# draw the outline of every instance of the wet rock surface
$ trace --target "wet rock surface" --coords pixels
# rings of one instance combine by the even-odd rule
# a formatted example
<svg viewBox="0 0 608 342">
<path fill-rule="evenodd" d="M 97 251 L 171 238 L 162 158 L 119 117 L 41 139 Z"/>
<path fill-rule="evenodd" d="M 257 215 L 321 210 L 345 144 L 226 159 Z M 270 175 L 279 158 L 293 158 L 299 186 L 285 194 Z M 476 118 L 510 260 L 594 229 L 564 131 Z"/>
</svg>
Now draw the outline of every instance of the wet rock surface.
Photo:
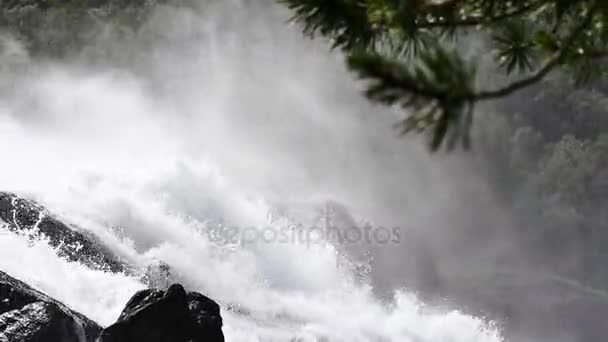
<svg viewBox="0 0 608 342">
<path fill-rule="evenodd" d="M 117 342 L 136 341 L 159 342 L 224 342 L 224 337 L 222 331 L 222 319 L 220 315 L 220 307 L 216 302 L 197 292 L 187 292 L 180 284 L 173 284 L 167 291 L 149 289 L 138 292 L 129 301 L 116 323 L 103 330 L 96 342 Z"/>
<path fill-rule="evenodd" d="M 115 273 L 125 271 L 126 267 L 120 260 L 93 235 L 75 227 L 70 227 L 52 215 L 44 208 L 35 202 L 6 192 L 0 192 L 0 229 L 4 228 L 16 233 L 30 234 L 38 234 L 48 239 L 48 243 L 57 250 L 59 255 L 73 261 L 82 263 L 91 268 L 107 270 Z"/>
<path fill-rule="evenodd" d="M 63 304 L 21 282 L 0 270 L 0 342 L 92 342 L 102 329 L 99 325 L 82 315 L 68 308 Z"/>
</svg>

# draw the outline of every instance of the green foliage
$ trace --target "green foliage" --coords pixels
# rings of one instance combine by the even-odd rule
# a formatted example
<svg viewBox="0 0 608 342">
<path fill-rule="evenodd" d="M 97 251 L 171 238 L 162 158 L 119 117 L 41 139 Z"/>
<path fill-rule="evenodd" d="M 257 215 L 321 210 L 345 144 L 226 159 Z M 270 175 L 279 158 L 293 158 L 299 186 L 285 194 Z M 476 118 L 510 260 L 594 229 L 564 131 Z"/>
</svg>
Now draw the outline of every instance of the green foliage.
<svg viewBox="0 0 608 342">
<path fill-rule="evenodd" d="M 508 74 L 516 70 L 522 72 L 531 71 L 533 67 L 532 63 L 533 55 L 532 48 L 534 43 L 529 36 L 529 29 L 523 21 L 511 21 L 503 26 L 498 33 L 494 35 L 493 39 L 499 51 L 498 58 L 501 67 L 505 68 Z M 550 40 L 548 35 L 539 34 L 544 44 L 551 45 Z"/>
<path fill-rule="evenodd" d="M 580 203 L 581 199 L 587 194 L 589 185 L 587 182 L 593 174 L 596 162 L 593 150 L 593 144 L 587 140 L 579 140 L 575 137 L 571 135 L 566 135 L 557 143 L 551 147 L 546 158 L 543 162 L 541 168 L 541 173 L 543 176 L 543 192 L 554 196 L 558 196 L 562 200 L 569 203 Z"/>
<path fill-rule="evenodd" d="M 490 184 L 515 221 L 508 234 L 517 238 L 529 253 L 543 262 L 543 268 L 553 273 L 573 279 L 587 286 L 603 288 L 608 280 L 608 273 L 603 266 L 608 260 L 608 231 L 604 228 L 608 226 L 608 216 L 604 205 L 608 197 L 608 91 L 601 82 L 585 89 L 577 89 L 564 82 L 564 77 L 550 78 L 523 92 L 515 95 L 513 99 L 504 104 L 509 115 L 480 117 L 491 130 L 485 129 L 475 136 L 479 144 L 472 156 L 477 157 L 481 165 L 476 169 L 485 171 Z"/>
<path fill-rule="evenodd" d="M 473 91 L 474 71 L 473 67 L 464 68 L 457 54 L 438 48 L 429 53 L 422 55 L 418 62 L 406 64 L 377 54 L 371 54 L 359 51 L 348 55 L 348 66 L 362 78 L 369 81 L 369 85 L 366 91 L 366 96 L 373 101 L 388 105 L 399 105 L 405 108 L 410 108 L 415 111 L 401 124 L 401 128 L 404 133 L 412 131 L 423 132 L 431 132 L 431 146 L 435 149 L 441 145 L 446 137 L 450 140 L 448 145 L 453 146 L 458 136 L 468 136 L 473 103 L 469 99 Z M 467 144 L 469 140 L 464 138 L 463 143 Z"/>
<path fill-rule="evenodd" d="M 608 179 L 605 171 L 608 164 L 608 134 L 602 134 L 595 140 L 581 140 L 571 135 L 566 135 L 558 142 L 550 147 L 546 157 L 541 164 L 541 173 L 543 177 L 542 188 L 543 192 L 552 196 L 557 196 L 559 200 L 575 209 L 583 216 L 587 211 L 586 206 L 595 206 L 594 199 L 599 198 L 605 198 L 608 194 Z"/>
<path fill-rule="evenodd" d="M 319 0 L 304 0 L 300 1 L 281 1 L 296 13 L 294 18 L 303 22 L 304 26 L 304 33 L 309 36 L 313 37 L 318 33 L 324 36 L 329 36 L 334 40 L 333 46 L 350 48 L 363 46 L 367 46 L 373 44 L 375 36 L 368 20 L 367 12 L 367 8 L 358 4 L 356 1 L 340 0 L 331 1 Z"/>
<path fill-rule="evenodd" d="M 349 67 L 362 78 L 370 81 L 366 94 L 373 101 L 389 105 L 400 104 L 412 115 L 401 126 L 407 131 L 426 132 L 432 134 L 431 145 L 433 151 L 445 143 L 449 147 L 452 139 L 444 139 L 452 132 L 457 132 L 465 142 L 468 138 L 465 114 L 475 102 L 500 98 L 537 83 L 557 68 L 570 73 L 575 84 L 582 85 L 605 76 L 606 64 L 600 61 L 608 56 L 608 2 L 601 0 L 453 0 L 437 1 L 415 0 L 278 0 L 294 11 L 292 20 L 302 24 L 307 35 L 312 36 L 319 34 L 332 40 L 332 46 L 345 51 Z M 469 66 L 476 61 L 466 60 L 459 42 L 471 32 L 490 38 L 496 64 L 502 68 L 507 76 L 515 72 L 520 74 L 517 79 L 496 89 L 476 89 L 474 82 L 475 70 Z"/>
</svg>

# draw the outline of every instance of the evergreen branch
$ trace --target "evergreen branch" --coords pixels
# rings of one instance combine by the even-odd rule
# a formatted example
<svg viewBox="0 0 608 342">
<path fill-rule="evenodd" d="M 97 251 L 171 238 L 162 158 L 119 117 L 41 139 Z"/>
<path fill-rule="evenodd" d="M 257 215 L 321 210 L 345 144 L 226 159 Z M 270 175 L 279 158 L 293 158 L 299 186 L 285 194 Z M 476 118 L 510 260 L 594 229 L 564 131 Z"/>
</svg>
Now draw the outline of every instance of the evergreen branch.
<svg viewBox="0 0 608 342">
<path fill-rule="evenodd" d="M 472 94 L 470 100 L 474 101 L 483 100 L 489 100 L 504 97 L 524 88 L 539 82 L 558 66 L 560 65 L 569 52 L 574 43 L 590 24 L 595 13 L 596 6 L 594 0 L 586 15 L 580 25 L 574 29 L 568 38 L 564 42 L 560 50 L 547 60 L 541 68 L 537 72 L 530 76 L 521 80 L 512 83 L 499 89 L 479 92 L 480 93 Z"/>
<path fill-rule="evenodd" d="M 467 148 L 469 139 L 468 133 L 471 123 L 473 102 L 468 99 L 473 90 L 474 70 L 465 68 L 463 62 L 457 54 L 448 52 L 438 47 L 425 52 L 420 57 L 420 63 L 411 63 L 407 64 L 373 53 L 358 51 L 348 56 L 347 62 L 350 69 L 358 74 L 359 78 L 369 81 L 365 93 L 370 100 L 387 105 L 398 105 L 413 111 L 400 125 L 403 133 L 413 131 L 430 133 L 432 150 L 437 150 L 447 138 L 449 148 L 453 147 L 458 138 L 463 138 L 462 142 Z"/>
<path fill-rule="evenodd" d="M 361 46 L 365 47 L 373 44 L 376 34 L 369 23 L 367 15 L 367 9 L 364 5 L 357 2 L 345 0 L 279 0 L 279 2 L 285 5 L 295 13 L 289 21 L 303 24 L 303 30 L 304 34 L 310 37 L 314 37 L 317 32 L 324 36 L 332 37 L 334 39 L 333 43 L 333 47 L 342 47 L 348 49 Z"/>
<path fill-rule="evenodd" d="M 558 67 L 576 67 L 580 81 L 589 80 L 589 75 L 596 74 L 593 60 L 608 57 L 608 50 L 603 49 L 608 38 L 608 31 L 602 27 L 608 15 L 606 0 L 514 0 L 508 4 L 495 0 L 454 0 L 431 4 L 420 1 L 371 0 L 278 0 L 296 12 L 292 20 L 304 24 L 304 33 L 312 37 L 316 33 L 334 39 L 334 47 L 344 48 L 347 52 L 349 69 L 367 82 L 366 96 L 374 102 L 407 108 L 409 116 L 401 123 L 404 131 L 431 132 L 431 147 L 435 151 L 447 137 L 450 145 L 459 134 L 466 144 L 472 119 L 472 107 L 478 101 L 502 98 L 541 81 Z M 544 62 L 527 76 L 496 89 L 474 90 L 474 69 L 467 66 L 457 52 L 446 53 L 443 42 L 425 44 L 424 34 L 481 25 L 490 29 L 509 27 L 501 22 L 518 22 L 529 24 L 493 37 L 502 45 L 500 62 L 505 66 L 508 74 L 516 67 L 522 70 L 532 70 L 532 58 L 537 50 L 548 54 Z M 407 63 L 398 60 L 411 50 Z"/>
<path fill-rule="evenodd" d="M 508 12 L 495 15 L 490 17 L 484 16 L 469 17 L 469 18 L 457 20 L 441 20 L 432 22 L 428 21 L 415 23 L 417 28 L 443 28 L 468 27 L 489 24 L 495 23 L 523 15 L 538 8 L 540 4 L 534 5 L 529 4 Z"/>
<path fill-rule="evenodd" d="M 444 96 L 444 93 L 432 88 L 428 81 L 417 79 L 424 73 L 420 69 L 412 71 L 402 63 L 382 56 L 377 54 L 371 54 L 359 51 L 350 55 L 347 60 L 349 68 L 358 73 L 359 78 L 375 80 L 372 86 L 368 88 L 366 95 L 377 101 L 390 105 L 400 102 L 406 106 L 415 102 L 420 102 L 421 98 L 425 100 L 432 100 Z M 412 101 L 415 97 L 416 101 Z"/>
</svg>

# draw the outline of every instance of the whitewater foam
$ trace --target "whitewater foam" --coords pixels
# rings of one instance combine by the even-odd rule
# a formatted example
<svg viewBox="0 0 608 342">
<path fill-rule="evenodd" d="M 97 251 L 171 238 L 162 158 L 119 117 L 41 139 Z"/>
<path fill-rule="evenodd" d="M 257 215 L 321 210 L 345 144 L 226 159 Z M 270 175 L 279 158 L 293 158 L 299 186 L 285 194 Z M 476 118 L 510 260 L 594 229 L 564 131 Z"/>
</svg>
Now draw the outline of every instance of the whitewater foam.
<svg viewBox="0 0 608 342">
<path fill-rule="evenodd" d="M 96 47 L 135 56 L 136 63 L 87 65 L 87 56 L 73 62 L 38 62 L 28 59 L 19 71 L 4 70 L 0 99 L 1 189 L 31 196 L 65 221 L 92 232 L 140 273 L 160 261 L 169 265 L 173 275 L 191 289 L 207 294 L 222 304 L 227 341 L 361 341 L 492 342 L 501 340 L 498 330 L 481 319 L 455 311 L 445 312 L 426 307 L 407 291 L 396 291 L 393 304 L 382 303 L 373 296 L 369 284 L 355 280 L 360 276 L 341 250 L 329 242 L 312 245 L 270 243 L 222 246 L 210 242 L 204 228 L 211 222 L 258 227 L 286 222 L 305 222 L 325 199 L 348 204 L 355 215 L 391 213 L 391 200 L 399 210 L 407 204 L 411 222 L 427 215 L 445 199 L 445 183 L 434 162 L 418 144 L 406 145 L 389 133 L 395 115 L 372 109 L 357 92 L 333 55 L 300 38 L 299 32 L 281 27 L 284 13 L 266 5 L 253 12 L 244 10 L 241 1 L 219 2 L 204 12 L 162 7 L 146 26 L 142 34 L 164 33 L 166 40 L 150 46 L 131 41 Z M 44 242 L 0 230 L 0 268 L 106 326 L 115 320 L 131 294 L 144 287 L 138 275 L 113 274 L 95 270 L 58 258 L 54 250 Z M 226 29 L 216 11 L 227 6 L 235 27 Z M 408 192 L 396 194 L 395 184 L 408 184 Z M 367 114 L 373 110 L 379 113 L 372 121 Z M 253 20 L 245 29 L 235 24 Z M 376 177 L 381 169 L 396 171 Z M 207 37 L 202 42 L 191 37 Z"/>
<path fill-rule="evenodd" d="M 112 227 L 122 226 L 121 237 L 112 233 L 117 252 L 130 248 L 131 261 L 142 269 L 159 259 L 170 265 L 172 273 L 189 287 L 207 294 L 223 303 L 227 338 L 231 341 L 271 341 L 299 339 L 303 341 L 499 341 L 499 334 L 482 320 L 456 312 L 441 312 L 426 308 L 411 294 L 397 292 L 395 304 L 387 306 L 373 299 L 368 286 L 355 284 L 350 269 L 339 262 L 340 255 L 330 244 L 312 245 L 257 244 L 238 247 L 215 246 L 201 228 L 204 224 L 189 216 L 179 216 L 167 206 L 169 195 L 157 196 L 144 185 L 137 191 L 126 186 L 113 186 L 108 179 L 98 183 L 94 188 L 70 189 L 71 196 L 59 202 L 72 202 L 61 210 L 57 204 L 53 205 L 66 218 L 82 227 L 95 227 L 97 234 L 102 229 L 113 233 Z M 71 307 L 106 325 L 115 319 L 131 294 L 145 286 L 137 278 L 91 270 L 82 265 L 60 259 L 44 240 L 36 241 L 4 231 L 0 236 L 0 265 L 1 269 L 62 301 Z M 268 207 L 241 199 L 233 203 L 246 203 L 260 208 L 252 220 L 267 216 Z M 216 193 L 224 195 L 231 193 L 227 188 Z M 217 187 L 227 182 L 218 180 Z M 213 183 L 213 177 L 206 181 Z"/>
</svg>

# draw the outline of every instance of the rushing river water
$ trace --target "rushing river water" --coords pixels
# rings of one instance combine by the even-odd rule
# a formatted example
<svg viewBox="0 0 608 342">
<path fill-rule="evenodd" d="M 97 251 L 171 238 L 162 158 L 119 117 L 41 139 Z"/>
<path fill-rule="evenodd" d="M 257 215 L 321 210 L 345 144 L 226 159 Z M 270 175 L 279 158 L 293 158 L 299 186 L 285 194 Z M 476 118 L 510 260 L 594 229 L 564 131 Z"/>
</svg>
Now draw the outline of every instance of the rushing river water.
<svg viewBox="0 0 608 342">
<path fill-rule="evenodd" d="M 246 244 L 216 242 L 208 235 L 208 227 L 219 222 L 242 227 L 272 227 L 278 231 L 295 223 L 309 224 L 322 203 L 332 201 L 343 204 L 355 218 L 377 220 L 381 217 L 393 224 L 404 217 L 418 225 L 449 201 L 452 182 L 419 142 L 401 140 L 391 128 L 398 114 L 373 107 L 362 99 L 354 82 L 343 69 L 340 56 L 305 38 L 294 28 L 284 24 L 288 14 L 271 4 L 256 6 L 235 1 L 221 1 L 196 9 L 160 8 L 136 39 L 99 39 L 69 61 L 40 61 L 29 57 L 19 43 L 4 35 L 3 74 L 0 81 L 0 189 L 33 197 L 65 221 L 92 232 L 139 272 L 161 261 L 169 265 L 173 276 L 191 289 L 205 293 L 222 304 L 227 341 L 376 341 L 473 342 L 500 341 L 500 333 L 480 318 L 423 305 L 413 293 L 396 288 L 393 302 L 382 302 L 373 295 L 370 283 L 342 249 L 329 241 L 250 241 Z M 0 269 L 62 301 L 105 326 L 114 321 L 131 294 L 145 286 L 138 275 L 109 274 L 60 259 L 44 241 L 34 242 L 0 229 Z M 461 177 L 455 183 L 469 182 L 472 178 Z"/>
</svg>

